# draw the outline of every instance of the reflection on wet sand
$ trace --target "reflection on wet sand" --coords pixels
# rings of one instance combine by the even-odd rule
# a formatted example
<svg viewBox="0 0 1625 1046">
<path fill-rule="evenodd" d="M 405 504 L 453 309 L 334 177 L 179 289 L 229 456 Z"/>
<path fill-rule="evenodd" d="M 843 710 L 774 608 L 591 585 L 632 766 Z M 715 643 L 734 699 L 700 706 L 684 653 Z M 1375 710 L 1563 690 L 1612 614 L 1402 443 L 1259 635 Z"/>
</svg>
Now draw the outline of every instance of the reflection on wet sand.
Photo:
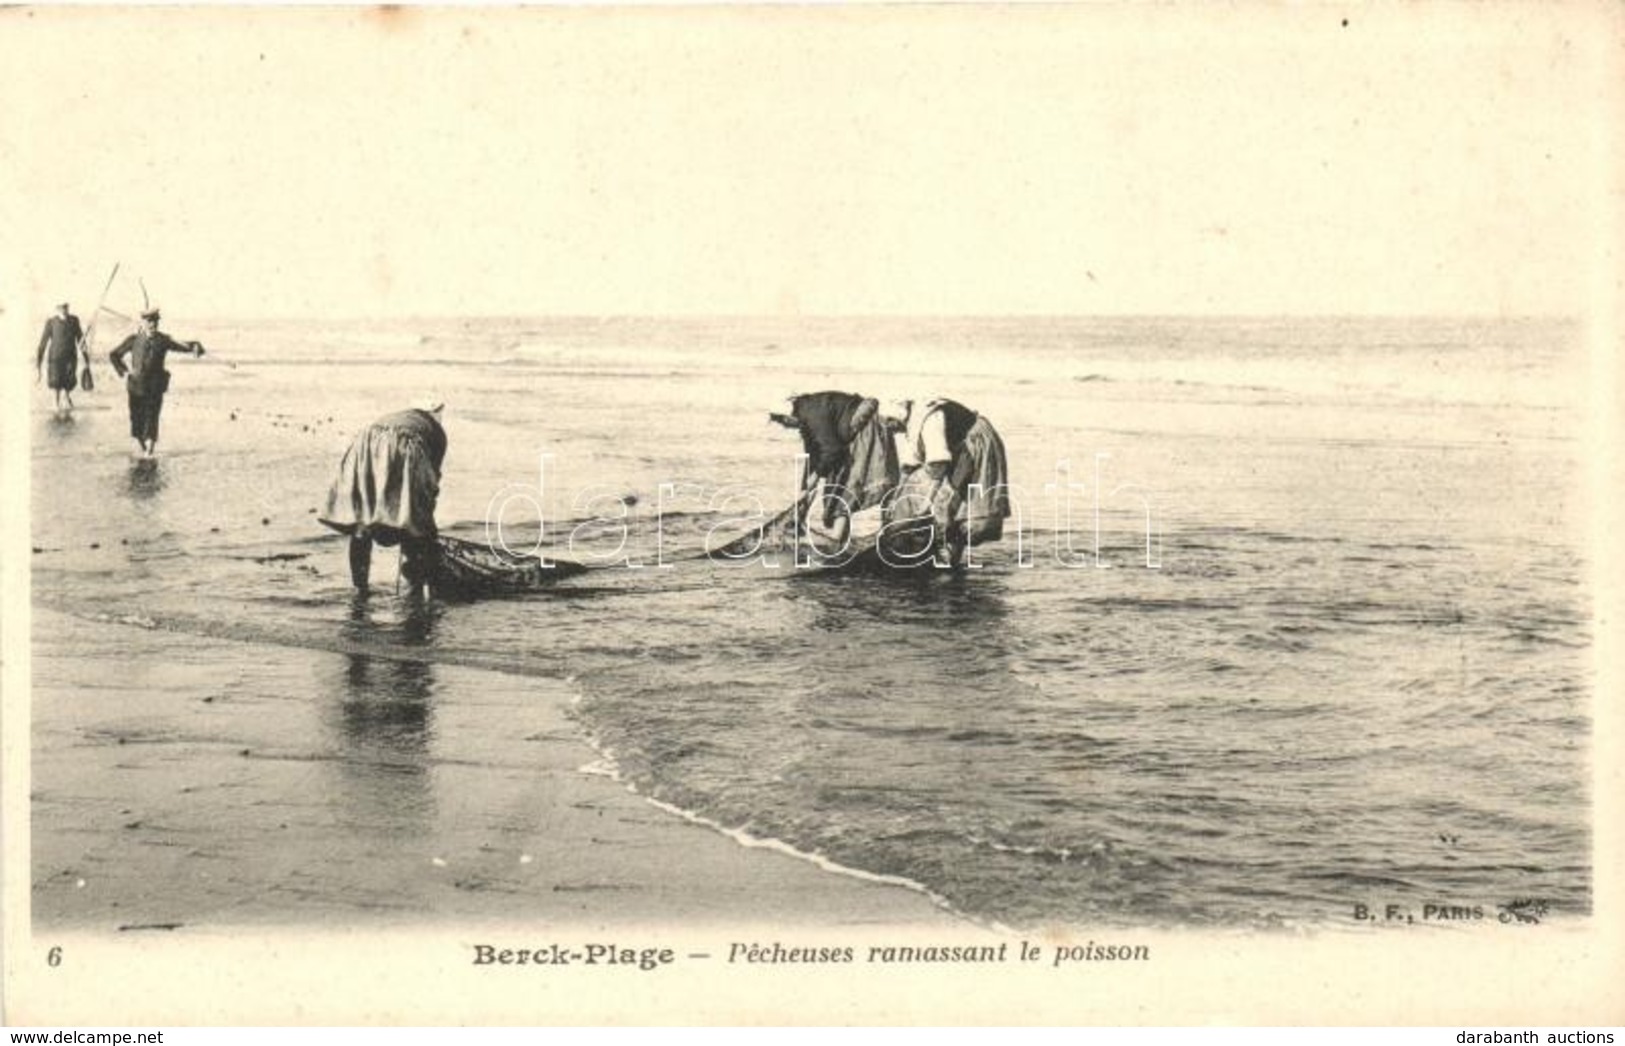
<svg viewBox="0 0 1625 1046">
<path fill-rule="evenodd" d="M 336 724 L 345 753 L 364 755 L 364 761 L 405 756 L 408 763 L 417 763 L 428 754 L 431 727 L 434 668 L 429 662 L 403 661 L 351 654 L 345 656 L 343 690 L 337 705 L 339 714 Z"/>
<path fill-rule="evenodd" d="M 401 644 L 408 646 L 426 646 L 432 643 L 439 619 L 444 610 L 444 605 L 418 596 L 406 597 L 402 602 L 405 611 L 399 623 Z"/>
<path fill-rule="evenodd" d="M 126 473 L 123 494 L 135 500 L 148 500 L 162 491 L 167 483 L 164 471 L 156 459 L 138 459 L 132 462 Z"/>
<path fill-rule="evenodd" d="M 431 662 L 350 652 L 342 656 L 335 685 L 322 703 L 322 724 L 338 757 L 333 764 L 337 778 L 330 792 L 342 822 L 355 830 L 392 835 L 426 830 L 435 807 L 432 777 L 434 667 Z M 401 605 L 401 619 L 390 623 L 358 597 L 352 604 L 344 631 L 347 639 L 385 651 L 401 645 L 422 646 L 433 638 L 435 616 L 429 604 Z"/>
</svg>

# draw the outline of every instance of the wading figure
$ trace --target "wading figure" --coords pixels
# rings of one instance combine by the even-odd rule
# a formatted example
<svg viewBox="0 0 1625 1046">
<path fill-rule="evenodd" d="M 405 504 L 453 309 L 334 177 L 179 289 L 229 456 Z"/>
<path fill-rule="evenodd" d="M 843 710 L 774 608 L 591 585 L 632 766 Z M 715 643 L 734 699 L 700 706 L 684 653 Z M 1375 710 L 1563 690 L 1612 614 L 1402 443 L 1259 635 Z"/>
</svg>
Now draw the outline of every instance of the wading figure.
<svg viewBox="0 0 1625 1046">
<path fill-rule="evenodd" d="M 934 528 L 938 562 L 957 566 L 964 562 L 965 547 L 1001 539 L 1004 521 L 1011 513 L 1007 488 L 1008 467 L 1003 441 L 989 421 L 967 407 L 949 399 L 932 399 L 917 407 L 912 400 L 900 400 L 886 410 L 890 421 L 903 433 L 900 461 L 907 474 L 889 511 L 896 518 L 930 515 Z"/>
<path fill-rule="evenodd" d="M 54 392 L 56 410 L 73 408 L 71 393 L 78 386 L 78 362 L 84 335 L 78 317 L 71 313 L 69 304 L 64 302 L 57 306 L 57 313 L 46 321 L 36 355 L 36 383 L 40 377 L 43 363 L 48 387 Z M 84 361 L 88 367 L 88 355 Z"/>
<path fill-rule="evenodd" d="M 353 585 L 362 593 L 368 590 L 372 545 L 402 546 L 402 575 L 416 596 L 433 577 L 439 549 L 434 517 L 447 438 L 439 417 L 444 405 L 428 399 L 410 409 L 386 415 L 363 429 L 343 456 L 327 497 L 325 511 L 318 517 L 323 524 L 349 536 L 349 565 Z"/>
<path fill-rule="evenodd" d="M 143 328 L 126 339 L 110 353 L 109 360 L 118 375 L 126 379 L 129 409 L 131 438 L 136 441 L 145 457 L 153 457 L 159 434 L 159 419 L 171 376 L 164 365 L 170 352 L 183 353 L 197 358 L 204 355 L 204 347 L 197 341 L 179 343 L 157 329 L 161 316 L 159 310 L 151 309 L 141 314 Z"/>
<path fill-rule="evenodd" d="M 771 414 L 773 421 L 800 432 L 807 459 L 802 479 L 802 499 L 810 499 L 821 482 L 818 500 L 821 510 L 813 516 L 836 544 L 844 545 L 850 532 L 850 514 L 879 504 L 898 483 L 899 471 L 895 445 L 881 417 L 878 400 L 849 393 L 828 391 L 792 396 L 790 415 Z"/>
</svg>

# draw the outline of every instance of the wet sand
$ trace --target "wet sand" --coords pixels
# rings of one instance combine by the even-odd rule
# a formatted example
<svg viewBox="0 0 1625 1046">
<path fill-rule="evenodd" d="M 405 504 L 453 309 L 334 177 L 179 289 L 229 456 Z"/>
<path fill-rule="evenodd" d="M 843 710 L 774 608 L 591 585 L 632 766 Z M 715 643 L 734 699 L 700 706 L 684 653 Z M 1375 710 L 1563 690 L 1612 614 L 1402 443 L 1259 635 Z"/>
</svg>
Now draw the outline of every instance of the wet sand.
<svg viewBox="0 0 1625 1046">
<path fill-rule="evenodd" d="M 35 927 L 107 932 L 182 932 L 234 926 L 392 928 L 543 922 L 584 928 L 676 923 L 699 928 L 741 922 L 831 928 L 883 925 L 974 929 L 917 891 L 829 872 L 804 859 L 741 843 L 648 803 L 593 767 L 599 759 L 568 715 L 569 689 L 561 682 L 384 656 L 337 653 L 235 642 L 78 618 L 36 607 L 33 620 L 32 911 Z"/>
</svg>

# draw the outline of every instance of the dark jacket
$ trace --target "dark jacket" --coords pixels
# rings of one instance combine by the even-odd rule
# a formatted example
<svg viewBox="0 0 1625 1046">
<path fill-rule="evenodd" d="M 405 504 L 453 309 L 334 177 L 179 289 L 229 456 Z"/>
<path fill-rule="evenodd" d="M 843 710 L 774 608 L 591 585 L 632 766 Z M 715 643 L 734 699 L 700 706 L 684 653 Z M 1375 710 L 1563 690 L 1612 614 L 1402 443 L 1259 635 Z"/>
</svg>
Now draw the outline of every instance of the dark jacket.
<svg viewBox="0 0 1625 1046">
<path fill-rule="evenodd" d="M 131 393 L 142 396 L 161 396 L 168 388 L 168 373 L 165 367 L 166 357 L 170 351 L 192 355 L 196 355 L 196 343 L 182 345 L 163 332 L 148 332 L 143 330 L 127 338 L 109 354 L 109 361 L 120 377 L 129 376 L 128 388 Z M 127 356 L 130 363 L 124 363 Z"/>
<path fill-rule="evenodd" d="M 83 335 L 78 317 L 70 314 L 66 318 L 55 314 L 46 321 L 39 344 L 36 357 L 36 366 L 40 365 L 48 353 L 53 367 L 61 364 L 63 360 L 72 361 Z"/>
<path fill-rule="evenodd" d="M 934 410 L 943 416 L 945 433 L 949 449 L 957 460 L 963 447 L 966 435 L 979 417 L 977 413 L 954 401 L 945 399 L 930 402 L 926 407 L 927 415 Z"/>
<path fill-rule="evenodd" d="M 792 415 L 799 422 L 804 448 L 809 458 L 810 467 L 815 474 L 827 478 L 835 477 L 850 460 L 850 446 L 860 424 L 858 418 L 865 401 L 863 397 L 835 390 L 796 396 L 792 401 Z"/>
</svg>

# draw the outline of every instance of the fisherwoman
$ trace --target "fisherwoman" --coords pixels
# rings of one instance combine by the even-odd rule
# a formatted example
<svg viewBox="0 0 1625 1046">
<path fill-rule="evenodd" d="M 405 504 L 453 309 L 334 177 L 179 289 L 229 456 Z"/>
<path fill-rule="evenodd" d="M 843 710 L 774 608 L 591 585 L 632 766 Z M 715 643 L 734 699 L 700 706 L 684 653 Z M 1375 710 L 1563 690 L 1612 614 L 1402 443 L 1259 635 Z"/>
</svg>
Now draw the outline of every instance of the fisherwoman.
<svg viewBox="0 0 1625 1046">
<path fill-rule="evenodd" d="M 434 518 L 447 439 L 440 417 L 444 405 L 436 399 L 425 399 L 409 409 L 383 416 L 362 430 L 342 458 L 319 520 L 330 528 L 349 536 L 349 565 L 353 584 L 361 593 L 367 592 L 373 544 L 402 547 L 401 573 L 416 596 L 431 579 L 438 560 L 438 533 Z"/>
<path fill-rule="evenodd" d="M 1008 467 L 1003 441 L 991 423 L 977 412 L 951 399 L 931 399 L 918 406 L 911 400 L 900 400 L 886 408 L 887 421 L 902 434 L 901 462 L 908 474 L 889 510 L 893 517 L 931 516 L 939 564 L 958 566 L 964 563 L 965 548 L 1002 538 L 1004 520 L 1011 514 L 1008 492 Z"/>
<path fill-rule="evenodd" d="M 839 391 L 824 391 L 791 397 L 791 415 L 771 414 L 771 420 L 800 432 L 807 458 L 802 481 L 802 500 L 810 500 L 821 482 L 819 519 L 823 529 L 837 545 L 844 546 L 850 534 L 850 514 L 879 505 L 898 483 L 899 469 L 894 441 L 884 423 L 877 400 Z"/>
<path fill-rule="evenodd" d="M 48 364 L 46 371 L 48 386 L 54 393 L 56 410 L 62 410 L 65 400 L 68 411 L 73 409 L 71 394 L 78 385 L 78 361 L 83 349 L 84 334 L 78 317 L 72 314 L 68 302 L 57 305 L 57 314 L 47 320 L 40 339 L 36 357 L 36 381 L 38 381 L 43 364 Z M 86 354 L 83 361 L 88 369 L 89 359 Z"/>
</svg>

